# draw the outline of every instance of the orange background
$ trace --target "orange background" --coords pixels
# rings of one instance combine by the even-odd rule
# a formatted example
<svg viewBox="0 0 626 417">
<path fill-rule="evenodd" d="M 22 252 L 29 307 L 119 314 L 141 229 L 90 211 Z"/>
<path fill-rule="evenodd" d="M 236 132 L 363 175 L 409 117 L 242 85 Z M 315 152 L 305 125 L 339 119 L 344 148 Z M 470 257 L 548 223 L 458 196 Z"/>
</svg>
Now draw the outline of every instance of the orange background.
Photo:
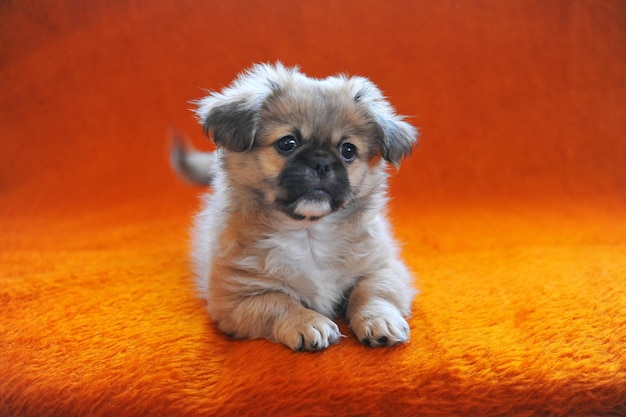
<svg viewBox="0 0 626 417">
<path fill-rule="evenodd" d="M 0 414 L 184 415 L 217 414 L 351 415 L 546 414 L 626 414 L 626 27 L 626 3 L 606 1 L 306 1 L 24 1 L 0 2 Z M 210 147 L 189 110 L 189 101 L 203 96 L 204 89 L 219 90 L 252 63 L 278 60 L 318 77 L 341 72 L 370 77 L 423 134 L 417 149 L 393 179 L 391 217 L 422 292 L 415 301 L 411 345 L 387 350 L 365 349 L 350 336 L 320 355 L 295 354 L 266 341 L 231 342 L 214 329 L 190 288 L 187 230 L 201 190 L 180 182 L 168 167 L 167 132 L 172 125 L 188 133 L 198 146 Z"/>
</svg>

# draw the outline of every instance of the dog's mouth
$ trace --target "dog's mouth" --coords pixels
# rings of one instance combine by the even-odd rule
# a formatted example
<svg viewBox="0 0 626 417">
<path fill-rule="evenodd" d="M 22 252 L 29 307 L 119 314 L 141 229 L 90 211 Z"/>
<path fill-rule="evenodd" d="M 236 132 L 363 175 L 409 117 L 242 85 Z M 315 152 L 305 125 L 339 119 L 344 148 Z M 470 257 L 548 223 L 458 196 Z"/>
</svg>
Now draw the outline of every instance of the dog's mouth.
<svg viewBox="0 0 626 417">
<path fill-rule="evenodd" d="M 310 220 L 314 221 L 334 212 L 341 207 L 341 202 L 335 201 L 329 193 L 321 189 L 315 189 L 299 197 L 294 201 L 289 202 L 284 200 L 277 201 L 281 210 L 292 218 L 298 220 Z"/>
</svg>

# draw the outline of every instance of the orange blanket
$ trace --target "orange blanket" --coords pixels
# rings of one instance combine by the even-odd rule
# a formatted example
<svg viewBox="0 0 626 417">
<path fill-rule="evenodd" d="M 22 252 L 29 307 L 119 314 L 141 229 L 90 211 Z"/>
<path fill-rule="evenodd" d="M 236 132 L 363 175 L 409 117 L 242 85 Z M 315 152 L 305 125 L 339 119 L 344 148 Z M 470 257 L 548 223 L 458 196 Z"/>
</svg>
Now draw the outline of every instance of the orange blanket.
<svg viewBox="0 0 626 417">
<path fill-rule="evenodd" d="M 490 3 L 389 1 L 155 1 L 94 3 L 46 1 L 0 3 L 0 416 L 366 415 L 626 415 L 626 53 L 626 4 L 622 2 L 495 1 Z M 203 95 L 202 88 L 219 89 L 252 63 L 279 59 L 316 77 L 341 72 L 372 77 L 401 113 L 422 129 L 421 143 L 393 180 L 391 216 L 408 264 L 415 271 L 420 292 L 410 320 L 412 343 L 397 348 L 373 349 L 359 345 L 343 322 L 341 343 L 317 354 L 294 353 L 268 341 L 230 341 L 213 327 L 192 287 L 187 260 L 189 223 L 200 191 L 178 181 L 167 164 L 166 133 L 172 124 L 191 134 L 197 145 L 206 145 L 187 103 Z"/>
</svg>

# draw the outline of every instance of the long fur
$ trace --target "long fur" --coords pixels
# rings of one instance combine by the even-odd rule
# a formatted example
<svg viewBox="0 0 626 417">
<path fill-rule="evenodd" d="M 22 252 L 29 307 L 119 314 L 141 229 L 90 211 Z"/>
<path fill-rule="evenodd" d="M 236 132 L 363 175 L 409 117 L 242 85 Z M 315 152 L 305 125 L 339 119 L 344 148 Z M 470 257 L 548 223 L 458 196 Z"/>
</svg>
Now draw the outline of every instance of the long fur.
<svg viewBox="0 0 626 417">
<path fill-rule="evenodd" d="M 219 328 L 235 338 L 265 338 L 282 343 L 294 350 L 319 350 L 337 342 L 341 334 L 333 318 L 345 314 L 354 333 L 365 344 L 371 346 L 389 346 L 409 340 L 408 316 L 415 291 L 412 285 L 413 278 L 401 260 L 386 217 L 388 164 L 398 166 L 403 158 L 409 155 L 416 140 L 417 131 L 396 114 L 375 85 L 363 77 L 334 76 L 323 79 L 309 78 L 294 68 L 278 65 L 257 65 L 242 74 L 222 92 L 214 92 L 197 102 L 197 116 L 218 147 L 217 151 L 207 154 L 187 148 L 180 139 L 174 143 L 173 161 L 179 172 L 192 181 L 211 184 L 213 190 L 204 197 L 203 207 L 196 218 L 193 234 L 193 259 L 199 290 L 207 300 L 208 312 Z M 281 137 L 294 138 L 299 147 L 288 155 L 281 153 L 276 144 Z M 343 158 L 340 150 L 347 143 L 359 149 L 353 161 Z"/>
</svg>

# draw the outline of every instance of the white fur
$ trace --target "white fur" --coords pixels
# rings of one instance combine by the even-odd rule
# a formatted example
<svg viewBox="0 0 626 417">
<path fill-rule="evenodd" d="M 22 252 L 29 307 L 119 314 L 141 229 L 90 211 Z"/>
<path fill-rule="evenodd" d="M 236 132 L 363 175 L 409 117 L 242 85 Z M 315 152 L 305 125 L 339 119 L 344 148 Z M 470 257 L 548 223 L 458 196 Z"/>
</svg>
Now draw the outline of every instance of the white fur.
<svg viewBox="0 0 626 417">
<path fill-rule="evenodd" d="M 320 217 L 324 216 L 328 214 L 332 211 L 330 202 L 328 201 L 313 200 L 307 199 L 301 199 L 297 204 L 295 210 L 294 210 L 296 214 L 299 214 L 305 217 Z"/>
<path fill-rule="evenodd" d="M 211 153 L 215 163 L 211 168 L 210 176 L 213 182 L 213 192 L 203 195 L 203 207 L 196 216 L 192 236 L 192 261 L 196 276 L 196 283 L 198 290 L 202 297 L 207 298 L 209 278 L 211 270 L 212 258 L 216 256 L 217 240 L 224 230 L 229 213 L 224 209 L 229 205 L 228 187 L 221 167 L 221 149 Z"/>
<path fill-rule="evenodd" d="M 370 345 L 375 346 L 403 343 L 408 341 L 410 332 L 408 324 L 400 312 L 397 307 L 384 300 L 375 300 L 353 317 L 350 324 L 357 337 L 361 340 L 369 340 Z M 381 338 L 387 338 L 382 341 Z"/>
</svg>

